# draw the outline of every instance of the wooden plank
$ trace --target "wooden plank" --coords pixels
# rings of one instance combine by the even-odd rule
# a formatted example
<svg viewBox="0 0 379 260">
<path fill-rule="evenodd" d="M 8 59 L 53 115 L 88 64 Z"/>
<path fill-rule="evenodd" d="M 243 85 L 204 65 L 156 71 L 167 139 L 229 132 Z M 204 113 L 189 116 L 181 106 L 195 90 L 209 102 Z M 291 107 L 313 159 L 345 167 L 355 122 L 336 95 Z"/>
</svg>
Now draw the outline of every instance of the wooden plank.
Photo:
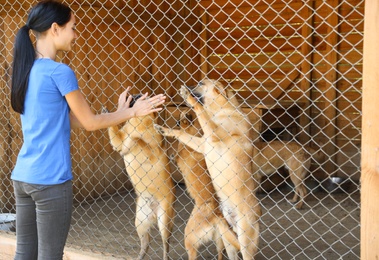
<svg viewBox="0 0 379 260">
<path fill-rule="evenodd" d="M 251 68 L 243 67 L 234 67 L 230 68 L 226 67 L 221 67 L 213 68 L 209 72 L 209 78 L 219 78 L 221 77 L 226 80 L 232 80 L 236 78 L 246 81 L 256 80 L 258 82 L 265 82 L 265 86 L 267 82 L 279 82 L 288 75 L 297 70 L 298 69 L 294 66 L 287 65 L 289 66 L 285 66 L 277 67 L 249 67 Z"/>
<path fill-rule="evenodd" d="M 299 77 L 300 73 L 300 69 L 295 68 L 291 73 L 282 79 L 280 81 L 278 85 L 270 94 L 271 97 L 275 100 L 280 98 L 290 87 L 294 85 L 294 81 Z"/>
<path fill-rule="evenodd" d="M 218 40 L 214 40 L 210 39 L 208 45 L 215 53 L 219 54 L 223 54 L 232 53 L 237 55 L 246 53 L 253 54 L 266 53 L 270 53 L 275 52 L 279 50 L 282 52 L 292 52 L 297 50 L 297 46 L 300 46 L 303 40 L 300 36 L 278 37 L 271 38 L 265 37 L 253 38 L 245 34 L 243 38 L 232 38 L 231 34 L 229 38 L 220 38 L 214 37 Z"/>
<path fill-rule="evenodd" d="M 314 9 L 313 2 L 307 2 L 303 8 L 301 14 L 304 21 L 301 34 L 303 39 L 303 43 L 301 46 L 301 52 L 304 58 L 301 67 L 301 71 L 303 76 L 300 82 L 300 88 L 304 95 L 302 99 L 305 103 L 303 112 L 300 116 L 299 123 L 302 129 L 300 130 L 299 139 L 302 143 L 307 143 L 310 139 L 311 103 L 311 90 L 310 92 L 311 84 L 312 73 L 313 51 L 312 53 L 313 39 L 312 35 L 313 33 L 313 29 Z"/>
<path fill-rule="evenodd" d="M 5 155 L 9 155 L 5 159 L 5 168 L 2 169 L 5 175 L 3 181 L 6 186 L 6 190 L 1 195 L 5 196 L 6 199 L 1 199 L 1 201 L 6 204 L 0 205 L 6 212 L 14 209 L 14 199 L 12 187 L 10 179 L 11 171 L 14 167 L 20 149 L 22 144 L 22 133 L 20 115 L 16 113 L 10 108 L 9 99 L 4 97 L 5 98 L 0 100 L 3 101 L 8 105 L 5 109 L 0 111 L 7 111 L 4 115 L 6 118 L 6 124 L 8 124 L 3 131 L 7 131 L 8 138 L 0 142 L 8 141 L 8 144 L 4 148 Z M 13 48 L 15 35 L 18 29 L 25 23 L 20 15 L 15 16 L 12 12 L 9 14 L 2 14 L 3 22 L 2 20 L 3 25 L 2 44 L 2 49 L 1 53 L 3 56 L 2 65 L 4 65 L 5 73 L 0 76 L 5 79 L 2 91 L 9 94 L 11 71 L 11 66 L 13 58 Z"/>
<path fill-rule="evenodd" d="M 325 77 L 326 83 L 326 88 L 323 90 L 325 99 L 325 107 L 323 111 L 323 116 L 326 118 L 323 130 L 328 140 L 325 146 L 325 152 L 329 155 L 324 167 L 324 168 L 328 174 L 334 174 L 336 170 L 335 163 L 336 159 L 335 154 L 337 149 L 335 141 L 337 130 L 335 126 L 337 112 L 336 99 L 337 95 L 336 91 L 337 87 L 337 76 L 338 42 L 339 37 L 338 32 L 338 25 L 339 19 L 338 12 L 339 0 L 333 0 L 328 2 L 328 5 L 324 8 L 326 9 L 330 8 L 329 15 L 327 19 L 327 24 L 329 25 L 326 38 L 327 45 L 326 46 L 326 73 Z"/>
<path fill-rule="evenodd" d="M 10 106 L 10 89 L 8 85 L 11 70 L 10 65 L 5 58 L 8 52 L 6 48 L 2 48 L 0 52 L 0 101 L 0 125 L 2 126 L 0 129 L 0 136 L 1 140 L 0 145 L 0 212 L 11 212 L 13 202 L 12 197 L 12 192 L 11 188 L 12 186 L 10 178 L 12 166 L 11 157 L 12 152 L 11 145 L 12 141 L 11 134 L 12 136 L 10 117 L 11 113 L 9 108 Z M 6 46 L 8 40 L 4 33 L 8 30 L 7 25 L 4 21 L 9 21 L 9 18 L 7 19 L 1 14 L 0 29 L 0 42 L 2 46 Z"/>
<path fill-rule="evenodd" d="M 285 66 L 282 64 L 287 64 L 292 67 L 294 64 L 298 64 L 298 61 L 302 59 L 302 54 L 298 52 L 288 53 L 283 53 L 277 52 L 275 53 L 265 53 L 257 55 L 252 55 L 248 54 L 240 55 L 229 54 L 223 55 L 214 55 L 208 56 L 208 60 L 211 67 L 242 67 L 246 68 L 255 67 L 262 68 L 262 64 L 264 64 L 264 67 L 269 67 L 278 68 L 278 66 Z"/>
<path fill-rule="evenodd" d="M 207 39 L 210 41 L 221 39 L 225 39 L 229 38 L 242 40 L 245 39 L 253 39 L 261 37 L 265 39 L 266 38 L 273 38 L 279 35 L 285 37 L 293 37 L 300 32 L 302 23 L 297 23 L 291 24 L 287 23 L 285 24 L 275 24 L 277 25 L 268 24 L 265 26 L 258 26 L 254 25 L 248 26 L 243 26 L 239 24 L 236 24 L 232 27 L 228 27 L 224 26 L 216 28 L 208 28 L 212 33 L 213 38 Z"/>
<path fill-rule="evenodd" d="M 252 5 L 248 4 L 244 5 L 238 5 L 233 1 L 229 1 L 230 5 L 224 5 L 217 2 L 216 8 L 208 8 L 206 9 L 212 19 L 209 24 L 210 29 L 220 27 L 220 21 L 223 21 L 222 25 L 226 27 L 233 27 L 237 24 L 242 27 L 249 26 L 263 26 L 270 24 L 300 23 L 302 22 L 300 18 L 293 10 L 299 10 L 303 4 L 301 1 L 291 1 L 284 4 L 282 0 L 275 3 L 270 3 L 268 4 L 262 1 L 258 4 Z M 250 19 L 246 19 L 247 16 Z"/>
<path fill-rule="evenodd" d="M 208 59 L 208 48 L 210 48 L 207 43 L 208 41 L 208 33 L 207 29 L 208 23 L 209 18 L 207 12 L 204 11 L 201 16 L 201 19 L 203 27 L 201 31 L 200 37 L 201 41 L 200 50 L 201 59 L 200 57 L 201 70 L 202 74 L 201 77 L 204 78 L 208 73 L 209 68 Z"/>
<path fill-rule="evenodd" d="M 378 47 L 379 37 L 379 25 L 377 21 L 379 14 L 379 1 L 365 1 L 364 52 L 363 90 L 362 127 L 362 146 L 361 169 L 362 169 L 361 182 L 361 259 L 377 259 L 379 255 L 379 223 L 377 217 L 379 214 L 379 207 L 378 203 L 379 199 L 379 138 L 379 111 L 377 108 L 379 93 L 379 88 L 376 86 L 379 81 L 379 51 Z"/>
</svg>

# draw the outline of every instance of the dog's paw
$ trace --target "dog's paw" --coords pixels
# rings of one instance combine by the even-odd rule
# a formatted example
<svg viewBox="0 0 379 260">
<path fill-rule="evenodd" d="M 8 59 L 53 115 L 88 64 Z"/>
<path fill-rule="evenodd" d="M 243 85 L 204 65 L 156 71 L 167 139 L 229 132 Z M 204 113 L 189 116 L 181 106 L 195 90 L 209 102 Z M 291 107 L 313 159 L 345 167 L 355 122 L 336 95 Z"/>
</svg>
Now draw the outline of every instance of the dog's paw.
<svg viewBox="0 0 379 260">
<path fill-rule="evenodd" d="M 181 86 L 180 90 L 179 91 L 180 96 L 185 100 L 187 100 L 188 96 L 190 96 L 190 93 L 187 87 L 185 86 Z"/>
<path fill-rule="evenodd" d="M 157 124 L 154 124 L 154 127 L 156 131 L 160 134 L 164 136 L 166 133 L 165 128 Z"/>
<path fill-rule="evenodd" d="M 179 93 L 180 95 L 189 106 L 192 107 L 197 103 L 196 99 L 193 97 L 189 89 L 185 86 L 181 86 Z"/>
<path fill-rule="evenodd" d="M 104 113 L 109 113 L 108 109 L 104 106 L 102 106 L 102 110 L 101 113 L 106 114 Z"/>
</svg>

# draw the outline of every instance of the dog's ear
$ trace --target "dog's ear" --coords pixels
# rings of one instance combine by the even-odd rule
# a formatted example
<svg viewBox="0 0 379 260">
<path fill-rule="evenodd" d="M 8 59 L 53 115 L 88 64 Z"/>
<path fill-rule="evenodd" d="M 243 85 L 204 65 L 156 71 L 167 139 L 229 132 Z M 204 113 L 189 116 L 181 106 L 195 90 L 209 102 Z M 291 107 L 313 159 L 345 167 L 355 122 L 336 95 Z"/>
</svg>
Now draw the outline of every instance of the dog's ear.
<svg viewBox="0 0 379 260">
<path fill-rule="evenodd" d="M 239 103 L 237 99 L 236 95 L 234 91 L 229 89 L 229 90 L 226 91 L 227 98 L 229 98 L 230 102 L 235 105 L 238 106 L 239 106 Z"/>
<path fill-rule="evenodd" d="M 224 85 L 218 81 L 214 80 L 212 80 L 212 84 L 214 84 L 214 86 L 213 90 L 214 90 L 216 94 L 222 95 L 226 97 L 227 97 L 227 93 L 226 93 Z"/>
<path fill-rule="evenodd" d="M 235 98 L 235 94 L 233 90 L 229 89 L 226 91 L 226 95 L 229 99 L 234 98 Z"/>
</svg>

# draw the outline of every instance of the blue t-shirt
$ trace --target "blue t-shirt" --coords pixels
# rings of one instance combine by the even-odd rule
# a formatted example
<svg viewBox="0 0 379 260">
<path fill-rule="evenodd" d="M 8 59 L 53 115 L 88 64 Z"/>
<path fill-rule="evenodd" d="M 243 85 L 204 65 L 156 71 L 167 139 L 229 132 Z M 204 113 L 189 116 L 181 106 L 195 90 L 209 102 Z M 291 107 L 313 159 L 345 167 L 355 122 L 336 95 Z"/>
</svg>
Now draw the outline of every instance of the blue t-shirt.
<svg viewBox="0 0 379 260">
<path fill-rule="evenodd" d="M 12 173 L 12 179 L 32 184 L 52 185 L 62 183 L 72 179 L 70 147 L 70 129 L 69 107 L 64 95 L 73 91 L 78 90 L 78 82 L 74 72 L 67 65 L 56 62 L 50 59 L 36 59 L 31 70 L 24 106 L 24 112 L 21 116 L 21 120 L 23 137 L 23 144 L 17 159 L 15 167 Z"/>
</svg>

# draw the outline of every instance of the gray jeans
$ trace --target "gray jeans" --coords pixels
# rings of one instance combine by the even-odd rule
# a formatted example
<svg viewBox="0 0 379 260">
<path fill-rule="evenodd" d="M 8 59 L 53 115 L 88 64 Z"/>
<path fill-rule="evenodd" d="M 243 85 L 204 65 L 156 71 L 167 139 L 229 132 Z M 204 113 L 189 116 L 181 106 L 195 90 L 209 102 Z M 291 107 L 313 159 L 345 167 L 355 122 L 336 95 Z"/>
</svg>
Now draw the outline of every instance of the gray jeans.
<svg viewBox="0 0 379 260">
<path fill-rule="evenodd" d="M 13 181 L 16 200 L 16 232 L 17 244 L 15 260 L 61 260 L 63 257 L 63 252 L 70 226 L 72 211 L 73 197 L 72 182 L 70 181 L 57 185 L 39 185 L 29 184 L 17 181 Z"/>
</svg>

